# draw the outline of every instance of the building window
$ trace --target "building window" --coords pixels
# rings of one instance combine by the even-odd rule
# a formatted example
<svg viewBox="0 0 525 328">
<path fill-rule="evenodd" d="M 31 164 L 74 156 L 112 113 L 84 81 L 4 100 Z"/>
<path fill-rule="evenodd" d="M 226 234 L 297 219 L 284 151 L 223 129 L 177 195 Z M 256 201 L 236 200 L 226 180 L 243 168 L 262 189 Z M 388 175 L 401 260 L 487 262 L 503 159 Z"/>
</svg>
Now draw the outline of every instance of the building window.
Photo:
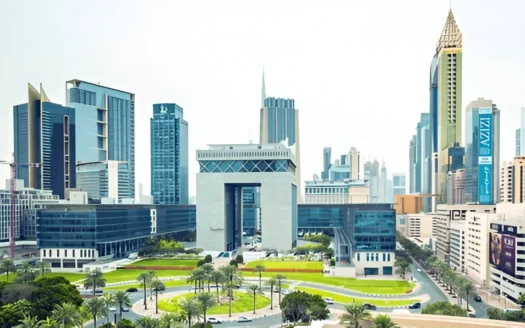
<svg viewBox="0 0 525 328">
<path fill-rule="evenodd" d="M 357 260 L 359 263 L 360 259 L 360 253 L 357 253 Z"/>
<path fill-rule="evenodd" d="M 386 261 L 386 255 L 384 252 L 382 255 L 382 260 L 383 262 Z"/>
<path fill-rule="evenodd" d="M 375 258 L 377 263 L 379 260 L 379 254 L 378 253 L 374 254 L 376 255 Z"/>
<path fill-rule="evenodd" d="M 75 250 L 72 250 L 72 257 L 75 257 Z"/>
<path fill-rule="evenodd" d="M 369 259 L 369 253 L 366 253 L 366 260 L 368 263 Z"/>
<path fill-rule="evenodd" d="M 57 249 L 56 252 L 56 256 L 59 257 L 60 257 L 60 250 Z"/>
<path fill-rule="evenodd" d="M 44 248 L 43 253 L 43 257 L 46 257 L 46 251 Z"/>
<path fill-rule="evenodd" d="M 68 255 L 68 254 L 67 250 L 64 250 L 64 257 L 67 257 Z"/>
</svg>

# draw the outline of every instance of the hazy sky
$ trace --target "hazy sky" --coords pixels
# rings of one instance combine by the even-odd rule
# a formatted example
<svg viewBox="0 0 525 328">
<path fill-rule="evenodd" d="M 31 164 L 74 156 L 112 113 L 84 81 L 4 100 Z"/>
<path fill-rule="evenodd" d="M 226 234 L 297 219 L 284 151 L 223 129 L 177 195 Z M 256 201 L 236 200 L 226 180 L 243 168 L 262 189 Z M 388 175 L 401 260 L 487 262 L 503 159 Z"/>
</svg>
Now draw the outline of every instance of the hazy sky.
<svg viewBox="0 0 525 328">
<path fill-rule="evenodd" d="M 322 170 L 322 147 L 331 146 L 336 157 L 355 146 L 360 150 L 364 160 L 374 158 L 385 161 L 389 171 L 408 171 L 408 147 L 421 112 L 427 112 L 429 105 L 428 79 L 430 62 L 449 10 L 449 0 L 317 1 L 242 1 L 102 1 L 41 1 L 1 0 L 0 5 L 0 147 L 0 159 L 9 159 L 12 151 L 12 106 L 27 102 L 27 81 L 37 86 L 41 82 L 52 101 L 65 104 L 65 80 L 77 78 L 136 93 L 136 178 L 149 190 L 149 123 L 153 103 L 174 102 L 183 107 L 189 125 L 190 171 L 190 195 L 195 195 L 196 150 L 212 143 L 248 143 L 250 134 L 254 142 L 258 142 L 262 65 L 266 68 L 266 96 L 294 98 L 300 111 L 300 129 L 303 181 Z M 453 0 L 452 9 L 463 35 L 463 107 L 478 97 L 493 99 L 501 110 L 501 160 L 510 160 L 514 154 L 514 130 L 518 127 L 520 106 L 525 106 L 525 0 Z"/>
</svg>

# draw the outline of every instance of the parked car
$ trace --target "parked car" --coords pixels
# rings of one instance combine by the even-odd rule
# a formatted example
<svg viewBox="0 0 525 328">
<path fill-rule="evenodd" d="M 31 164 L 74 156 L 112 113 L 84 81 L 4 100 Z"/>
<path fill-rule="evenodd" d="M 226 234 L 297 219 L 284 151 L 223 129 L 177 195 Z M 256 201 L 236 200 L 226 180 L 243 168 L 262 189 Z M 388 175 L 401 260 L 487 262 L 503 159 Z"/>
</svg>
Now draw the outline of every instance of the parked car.
<svg viewBox="0 0 525 328">
<path fill-rule="evenodd" d="M 122 306 L 121 308 L 122 312 L 129 312 L 129 308 L 126 306 Z"/>
<path fill-rule="evenodd" d="M 237 321 L 239 323 L 250 322 L 253 320 L 245 317 L 240 316 L 242 317 L 239 317 Z"/>
<path fill-rule="evenodd" d="M 414 303 L 410 305 L 409 304 L 409 309 L 416 309 L 421 308 L 421 304 L 420 302 L 416 302 Z"/>
<path fill-rule="evenodd" d="M 423 271 L 419 268 L 417 268 L 417 272 L 421 272 Z"/>
<path fill-rule="evenodd" d="M 478 302 L 482 302 L 482 299 L 479 295 L 474 297 L 474 301 Z"/>
<path fill-rule="evenodd" d="M 363 305 L 366 309 L 371 310 L 375 310 L 377 309 L 376 305 L 368 303 L 363 303 Z"/>
<path fill-rule="evenodd" d="M 208 318 L 207 319 L 207 323 L 214 324 L 221 324 L 222 322 L 223 321 L 217 318 L 211 317 L 210 317 Z"/>
<path fill-rule="evenodd" d="M 129 293 L 135 292 L 138 292 L 138 289 L 133 287 L 131 288 L 129 288 L 125 291 Z"/>
<path fill-rule="evenodd" d="M 161 285 L 157 288 L 153 289 L 155 291 L 165 291 L 166 289 L 166 288 L 163 284 Z"/>
<path fill-rule="evenodd" d="M 111 306 L 110 308 L 109 306 L 109 311 L 113 312 L 117 311 L 117 310 L 116 306 Z"/>
<path fill-rule="evenodd" d="M 326 297 L 325 296 L 324 301 L 328 304 L 334 304 L 334 300 L 332 298 Z"/>
</svg>

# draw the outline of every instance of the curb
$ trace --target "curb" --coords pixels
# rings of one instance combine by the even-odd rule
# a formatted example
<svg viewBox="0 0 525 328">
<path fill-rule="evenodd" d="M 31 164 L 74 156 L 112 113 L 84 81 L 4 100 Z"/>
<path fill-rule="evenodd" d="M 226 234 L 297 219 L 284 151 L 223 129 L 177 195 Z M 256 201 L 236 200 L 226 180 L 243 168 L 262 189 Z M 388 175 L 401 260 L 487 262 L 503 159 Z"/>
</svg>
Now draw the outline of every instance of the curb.
<svg viewBox="0 0 525 328">
<path fill-rule="evenodd" d="M 327 287 L 325 286 L 332 287 L 338 289 L 338 288 L 353 292 L 359 295 L 366 296 L 371 296 L 383 298 L 394 298 L 407 295 L 414 297 L 413 294 L 414 292 L 402 294 L 375 294 L 365 293 L 353 290 L 353 289 L 346 288 L 342 286 L 329 285 L 310 282 L 308 282 L 298 281 L 300 286 L 301 283 L 306 283 L 318 286 Z"/>
</svg>

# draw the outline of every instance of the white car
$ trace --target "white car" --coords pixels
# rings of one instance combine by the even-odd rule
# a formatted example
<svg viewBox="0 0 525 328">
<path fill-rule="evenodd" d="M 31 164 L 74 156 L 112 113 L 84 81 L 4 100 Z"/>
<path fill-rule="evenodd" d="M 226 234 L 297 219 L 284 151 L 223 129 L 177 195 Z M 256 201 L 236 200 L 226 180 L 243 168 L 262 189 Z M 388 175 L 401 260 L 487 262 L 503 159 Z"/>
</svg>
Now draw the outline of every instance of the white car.
<svg viewBox="0 0 525 328">
<path fill-rule="evenodd" d="M 417 272 L 421 272 L 423 271 L 419 268 L 418 267 Z"/>
<path fill-rule="evenodd" d="M 284 295 L 288 295 L 290 292 L 287 290 L 282 290 L 282 294 Z"/>
<path fill-rule="evenodd" d="M 332 298 L 326 297 L 325 296 L 324 301 L 328 304 L 334 304 L 334 300 Z"/>
<path fill-rule="evenodd" d="M 242 317 L 239 317 L 237 321 L 238 323 L 251 322 L 252 320 L 248 318 L 244 317 L 240 316 Z"/>
<path fill-rule="evenodd" d="M 110 308 L 109 306 L 109 311 L 114 312 L 118 311 L 117 310 L 117 307 L 115 306 L 111 306 Z"/>
<path fill-rule="evenodd" d="M 207 319 L 207 323 L 214 324 L 221 324 L 222 322 L 223 321 L 217 318 L 211 317 L 210 317 L 208 318 Z"/>
</svg>

